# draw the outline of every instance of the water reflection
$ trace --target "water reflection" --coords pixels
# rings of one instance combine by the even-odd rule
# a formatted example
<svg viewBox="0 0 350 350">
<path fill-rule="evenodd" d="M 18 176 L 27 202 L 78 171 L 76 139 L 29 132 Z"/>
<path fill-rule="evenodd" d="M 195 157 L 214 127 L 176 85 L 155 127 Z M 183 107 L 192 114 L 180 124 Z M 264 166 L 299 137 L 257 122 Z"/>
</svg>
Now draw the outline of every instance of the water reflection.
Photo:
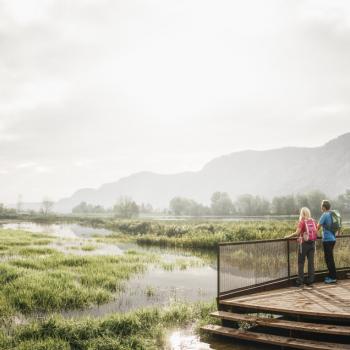
<svg viewBox="0 0 350 350">
<path fill-rule="evenodd" d="M 206 339 L 202 339 L 197 335 L 195 333 L 193 327 L 188 327 L 190 328 L 179 330 L 175 330 L 170 333 L 167 339 L 167 343 L 164 350 L 271 350 L 272 346 L 252 344 L 254 343 L 242 342 L 234 339 L 219 337 L 211 337 Z"/>
<path fill-rule="evenodd" d="M 22 230 L 30 232 L 39 233 L 46 233 L 56 235 L 63 238 L 77 238 L 86 236 L 97 235 L 107 235 L 111 233 L 111 231 L 103 228 L 96 228 L 84 226 L 77 224 L 39 224 L 31 222 L 18 222 L 16 223 L 6 223 L 0 224 L 0 227 L 5 229 Z"/>
<path fill-rule="evenodd" d="M 116 312 L 124 312 L 137 309 L 142 307 L 166 305 L 176 302 L 210 301 L 214 299 L 216 295 L 216 284 L 212 282 L 216 280 L 216 271 L 208 266 L 197 268 L 191 268 L 184 270 L 165 271 L 156 267 L 152 268 L 143 275 L 137 276 L 128 281 L 124 291 L 117 295 L 115 300 L 103 305 L 81 310 L 70 311 L 62 313 L 66 317 L 75 317 L 87 316 L 96 317 Z"/>
</svg>

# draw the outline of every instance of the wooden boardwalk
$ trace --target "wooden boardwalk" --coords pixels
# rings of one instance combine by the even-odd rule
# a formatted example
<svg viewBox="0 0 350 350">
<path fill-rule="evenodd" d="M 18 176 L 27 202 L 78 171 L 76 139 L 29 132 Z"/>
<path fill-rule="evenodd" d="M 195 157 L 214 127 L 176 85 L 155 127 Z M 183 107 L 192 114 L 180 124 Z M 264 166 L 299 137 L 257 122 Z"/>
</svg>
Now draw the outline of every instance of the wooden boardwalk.
<svg viewBox="0 0 350 350">
<path fill-rule="evenodd" d="M 275 312 L 283 314 L 302 315 L 329 318 L 345 319 L 350 320 L 350 279 L 346 280 L 341 280 L 336 284 L 327 285 L 323 283 L 317 283 L 311 288 L 305 288 L 301 289 L 292 287 L 271 291 L 258 293 L 247 296 L 228 299 L 220 301 L 220 304 L 260 310 L 264 312 Z"/>
<path fill-rule="evenodd" d="M 340 280 L 336 284 L 327 285 L 323 283 L 317 283 L 312 287 L 301 288 L 289 287 L 268 291 L 255 293 L 250 295 L 218 300 L 219 311 L 212 313 L 211 316 L 222 319 L 222 326 L 214 325 L 208 325 L 201 328 L 206 332 L 227 337 L 280 346 L 284 348 L 328 350 L 341 350 L 350 349 L 350 279 Z M 252 325 L 249 330 L 236 328 L 239 322 Z M 268 313 L 273 317 L 267 317 Z M 260 316 L 261 312 L 265 316 Z"/>
<path fill-rule="evenodd" d="M 212 318 L 221 319 L 221 326 L 214 322 L 202 328 L 204 332 L 256 343 L 263 343 L 272 348 L 279 347 L 284 349 L 341 350 L 350 349 L 350 235 L 342 235 L 337 237 L 337 243 L 334 250 L 336 258 L 338 283 L 327 285 L 323 282 L 328 273 L 324 261 L 321 238 L 316 241 L 316 257 L 315 284 L 311 287 L 298 288 L 294 287 L 297 277 L 296 264 L 298 257 L 298 246 L 296 240 L 282 239 L 247 241 L 225 242 L 218 244 L 217 277 L 217 297 L 218 311 L 211 313 Z"/>
</svg>

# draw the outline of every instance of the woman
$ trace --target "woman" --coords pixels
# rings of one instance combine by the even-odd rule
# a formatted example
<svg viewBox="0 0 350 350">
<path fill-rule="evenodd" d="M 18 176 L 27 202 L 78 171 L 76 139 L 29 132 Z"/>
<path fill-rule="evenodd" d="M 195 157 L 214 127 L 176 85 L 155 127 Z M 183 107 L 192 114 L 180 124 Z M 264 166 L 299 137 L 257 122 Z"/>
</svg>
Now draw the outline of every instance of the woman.
<svg viewBox="0 0 350 350">
<path fill-rule="evenodd" d="M 314 283 L 314 265 L 315 243 L 317 239 L 317 224 L 315 220 L 311 218 L 311 212 L 307 207 L 303 207 L 300 212 L 299 220 L 296 232 L 292 233 L 292 234 L 285 237 L 286 238 L 298 237 L 299 248 L 298 251 L 298 278 L 296 282 L 298 287 L 302 287 L 304 283 L 304 269 L 305 259 L 307 256 L 308 264 L 308 279 L 306 284 L 310 286 Z"/>
</svg>

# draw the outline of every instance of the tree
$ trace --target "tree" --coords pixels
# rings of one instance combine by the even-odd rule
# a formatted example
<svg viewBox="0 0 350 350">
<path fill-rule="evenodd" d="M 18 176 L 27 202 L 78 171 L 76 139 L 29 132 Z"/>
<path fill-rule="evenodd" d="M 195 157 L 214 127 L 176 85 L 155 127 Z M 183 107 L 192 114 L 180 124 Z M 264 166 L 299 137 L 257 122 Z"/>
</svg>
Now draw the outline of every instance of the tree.
<svg viewBox="0 0 350 350">
<path fill-rule="evenodd" d="M 120 197 L 115 205 L 114 204 L 113 210 L 116 216 L 122 218 L 131 218 L 139 215 L 139 209 L 135 201 L 132 200 L 132 198 L 126 196 L 124 197 Z"/>
<path fill-rule="evenodd" d="M 81 202 L 80 204 L 76 206 L 72 209 L 72 213 L 82 213 L 86 214 L 93 213 L 97 214 L 98 213 L 104 213 L 105 211 L 105 210 L 101 205 L 97 205 L 95 206 L 91 204 L 87 204 L 86 202 Z"/>
<path fill-rule="evenodd" d="M 139 209 L 140 213 L 149 214 L 153 212 L 153 208 L 151 204 L 149 203 L 141 203 L 141 206 L 140 204 Z"/>
<path fill-rule="evenodd" d="M 182 215 L 186 215 L 184 214 L 187 210 L 188 206 L 188 200 L 185 198 L 179 197 L 175 197 L 173 198 L 172 198 L 169 204 L 169 208 L 171 212 L 172 213 L 176 216 Z"/>
<path fill-rule="evenodd" d="M 298 212 L 298 208 L 295 197 L 292 195 L 287 195 L 289 196 L 284 196 L 274 197 L 272 201 L 272 213 L 278 215 L 290 215 L 297 214 Z"/>
<path fill-rule="evenodd" d="M 295 201 L 296 199 L 296 204 L 298 208 L 306 207 L 310 207 L 309 206 L 308 196 L 304 194 L 297 194 L 296 198 Z"/>
<path fill-rule="evenodd" d="M 42 202 L 41 209 L 41 211 L 44 215 L 48 215 L 51 211 L 53 207 L 54 203 L 54 202 L 47 197 L 45 197 Z"/>
<path fill-rule="evenodd" d="M 18 196 L 16 208 L 17 212 L 17 214 L 20 214 L 21 213 L 23 208 L 22 209 L 23 205 L 22 196 L 20 193 Z"/>
<path fill-rule="evenodd" d="M 309 208 L 310 209 L 313 216 L 317 216 L 321 214 L 321 201 L 327 198 L 325 194 L 323 192 L 316 190 L 313 191 L 311 191 L 306 194 L 308 200 Z"/>
<path fill-rule="evenodd" d="M 265 199 L 259 196 L 253 196 L 248 194 L 244 194 L 244 195 L 239 196 L 235 204 L 236 204 L 237 209 L 240 214 L 248 216 L 251 215 L 265 215 L 270 213 L 270 202 Z"/>
<path fill-rule="evenodd" d="M 228 193 L 224 192 L 214 192 L 211 198 L 211 209 L 213 214 L 216 215 L 232 215 L 235 211 L 235 209 L 232 201 Z"/>
<path fill-rule="evenodd" d="M 183 215 L 192 216 L 200 216 L 207 215 L 210 213 L 210 209 L 208 207 L 201 205 L 203 204 L 198 203 L 192 199 L 190 199 L 182 197 L 175 197 L 170 201 L 169 206 L 170 212 L 174 215 L 179 216 Z"/>
<path fill-rule="evenodd" d="M 336 199 L 334 207 L 337 207 L 337 209 L 343 212 L 349 213 L 350 211 L 350 189 L 347 189 L 345 193 L 338 196 L 338 198 Z"/>
</svg>

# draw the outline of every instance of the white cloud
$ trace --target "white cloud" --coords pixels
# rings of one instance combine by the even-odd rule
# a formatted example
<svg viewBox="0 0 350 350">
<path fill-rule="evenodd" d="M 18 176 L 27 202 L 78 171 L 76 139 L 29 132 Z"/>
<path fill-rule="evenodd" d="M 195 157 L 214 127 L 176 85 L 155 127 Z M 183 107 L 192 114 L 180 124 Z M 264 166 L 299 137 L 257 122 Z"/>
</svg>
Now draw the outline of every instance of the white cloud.
<svg viewBox="0 0 350 350">
<path fill-rule="evenodd" d="M 340 34 L 341 32 L 350 30 L 350 2 L 347 0 L 306 0 L 302 2 L 301 10 L 302 8 L 301 16 L 304 20 L 311 21 L 318 23 L 322 23 L 327 25 Z"/>
<path fill-rule="evenodd" d="M 49 7 L 54 3 L 50 0 L 33 0 L 29 1 L 17 0 L 4 0 L 0 2 L 3 7 L 5 13 L 19 24 L 24 25 L 39 21 L 46 17 L 48 14 Z"/>
<path fill-rule="evenodd" d="M 36 166 L 35 168 L 36 172 L 41 173 L 50 173 L 54 170 L 52 168 L 47 166 L 42 166 L 43 165 L 39 166 Z"/>
<path fill-rule="evenodd" d="M 340 116 L 344 114 L 349 114 L 350 112 L 350 105 L 346 104 L 329 104 L 327 105 L 313 106 L 305 112 L 304 116 L 308 118 L 318 118 Z"/>
<path fill-rule="evenodd" d="M 32 162 L 28 161 L 30 162 L 24 162 L 17 165 L 17 168 L 20 169 L 31 168 L 37 165 L 37 163 L 36 162 Z"/>
</svg>

